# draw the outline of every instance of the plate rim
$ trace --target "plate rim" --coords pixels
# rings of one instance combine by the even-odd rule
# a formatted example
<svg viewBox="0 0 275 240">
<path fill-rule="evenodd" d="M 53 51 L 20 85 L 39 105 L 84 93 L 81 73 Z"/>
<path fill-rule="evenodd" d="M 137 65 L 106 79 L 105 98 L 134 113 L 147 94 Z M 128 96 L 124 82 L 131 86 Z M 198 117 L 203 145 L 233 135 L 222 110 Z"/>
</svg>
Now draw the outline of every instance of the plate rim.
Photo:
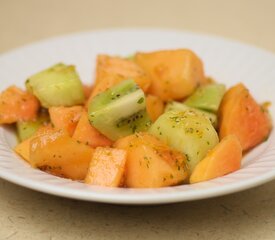
<svg viewBox="0 0 275 240">
<path fill-rule="evenodd" d="M 112 194 L 107 194 L 96 192 L 94 196 L 89 191 L 85 196 L 81 190 L 80 193 L 72 188 L 71 193 L 67 190 L 63 190 L 60 186 L 53 186 L 46 183 L 34 182 L 30 179 L 22 178 L 19 176 L 14 176 L 4 173 L 0 171 L 0 178 L 14 184 L 25 188 L 54 196 L 84 201 L 107 203 L 111 204 L 128 205 L 152 205 L 185 202 L 195 201 L 204 199 L 208 199 L 221 196 L 225 196 L 234 193 L 236 193 L 256 187 L 271 181 L 275 179 L 275 171 L 273 170 L 263 176 L 253 177 L 252 179 L 246 180 L 241 183 L 235 183 L 227 185 L 225 189 L 220 189 L 220 187 L 213 187 L 210 189 L 196 191 L 193 193 L 188 192 L 187 197 L 183 196 L 184 192 L 177 192 L 173 194 L 170 193 L 165 196 L 158 194 L 158 196 L 150 196 L 143 194 L 137 198 L 136 196 L 119 195 L 117 194 L 110 196 Z M 180 187 L 179 185 L 174 187 Z M 220 191 L 215 191 L 218 189 Z M 166 189 L 162 188 L 164 190 Z"/>
</svg>

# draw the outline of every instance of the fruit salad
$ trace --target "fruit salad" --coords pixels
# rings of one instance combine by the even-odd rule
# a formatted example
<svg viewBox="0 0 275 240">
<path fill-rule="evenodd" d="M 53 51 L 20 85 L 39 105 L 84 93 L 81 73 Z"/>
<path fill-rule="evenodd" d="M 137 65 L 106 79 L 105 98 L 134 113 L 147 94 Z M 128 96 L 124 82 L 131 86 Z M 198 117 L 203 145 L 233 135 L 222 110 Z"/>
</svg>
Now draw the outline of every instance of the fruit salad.
<svg viewBox="0 0 275 240">
<path fill-rule="evenodd" d="M 29 77 L 25 82 L 25 90 L 12 85 L 0 94 L 0 125 L 14 125 L 18 136 L 18 144 L 14 147 L 15 152 L 31 166 L 53 175 L 93 185 L 108 187 L 155 188 L 197 183 L 226 175 L 240 169 L 243 154 L 265 141 L 271 132 L 272 126 L 267 104 L 258 104 L 244 84 L 240 83 L 228 88 L 205 75 L 202 61 L 193 51 L 186 49 L 177 49 L 148 52 L 138 52 L 130 57 L 123 57 L 104 55 L 97 56 L 95 75 L 88 86 L 82 83 L 75 66 L 59 63 Z"/>
</svg>

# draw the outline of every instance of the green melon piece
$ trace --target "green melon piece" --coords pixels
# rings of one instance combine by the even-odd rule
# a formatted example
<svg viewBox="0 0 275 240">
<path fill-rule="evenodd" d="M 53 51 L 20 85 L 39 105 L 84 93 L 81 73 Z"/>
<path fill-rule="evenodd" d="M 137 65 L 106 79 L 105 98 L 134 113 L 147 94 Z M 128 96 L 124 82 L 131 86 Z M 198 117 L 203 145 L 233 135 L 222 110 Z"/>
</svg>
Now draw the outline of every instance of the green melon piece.
<svg viewBox="0 0 275 240">
<path fill-rule="evenodd" d="M 199 87 L 195 92 L 184 101 L 184 104 L 190 107 L 196 108 L 216 113 L 217 112 L 222 99 L 226 89 L 224 84 L 220 84 L 212 83 L 214 84 L 210 84 L 203 86 Z"/>
<path fill-rule="evenodd" d="M 177 101 L 173 101 L 171 102 L 170 102 L 166 105 L 165 112 L 175 110 L 181 111 L 192 110 L 198 113 L 203 115 L 209 119 L 214 127 L 215 128 L 217 128 L 218 125 L 217 116 L 216 114 L 194 108 L 188 106 L 182 103 L 176 102 Z"/>
<path fill-rule="evenodd" d="M 42 113 L 36 120 L 32 121 L 21 121 L 16 123 L 17 134 L 20 142 L 25 140 L 33 135 L 41 126 L 50 122 L 50 120 L 48 114 L 44 113 Z"/>
<path fill-rule="evenodd" d="M 206 156 L 207 152 L 215 146 L 219 141 L 217 133 L 208 118 L 197 112 L 192 110 L 188 110 L 184 111 L 170 111 L 166 112 L 159 117 L 152 125 L 148 132 L 157 137 L 164 142 L 170 146 L 186 155 L 190 172 L 192 172 L 196 165 Z"/>
<path fill-rule="evenodd" d="M 26 82 L 26 86 L 27 90 L 36 96 L 40 101 L 42 106 L 46 108 L 57 106 L 71 106 L 83 104 L 85 100 L 82 84 L 76 71 L 74 66 L 60 63 L 53 66 L 30 77 Z"/>
</svg>

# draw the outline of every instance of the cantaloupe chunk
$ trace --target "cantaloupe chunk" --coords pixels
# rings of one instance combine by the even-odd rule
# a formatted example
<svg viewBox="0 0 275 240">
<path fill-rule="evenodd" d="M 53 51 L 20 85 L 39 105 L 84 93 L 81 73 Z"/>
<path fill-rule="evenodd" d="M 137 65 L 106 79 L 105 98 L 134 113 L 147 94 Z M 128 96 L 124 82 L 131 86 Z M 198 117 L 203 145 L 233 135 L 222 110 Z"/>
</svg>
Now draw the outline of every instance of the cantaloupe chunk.
<svg viewBox="0 0 275 240">
<path fill-rule="evenodd" d="M 34 134 L 34 135 L 18 144 L 16 146 L 14 149 L 16 153 L 22 157 L 25 160 L 29 163 L 30 163 L 30 146 L 31 140 L 39 136 L 41 136 L 47 133 L 49 133 L 53 131 L 53 129 L 51 125 L 47 125 L 45 126 L 41 126 Z"/>
<path fill-rule="evenodd" d="M 31 140 L 34 136 L 32 137 L 27 139 L 23 141 L 17 145 L 16 146 L 14 149 L 16 153 L 22 157 L 22 158 L 28 162 L 29 162 L 30 154 L 30 144 Z"/>
<path fill-rule="evenodd" d="M 164 103 L 159 97 L 152 95 L 147 95 L 146 98 L 146 106 L 147 112 L 149 115 L 150 119 L 154 122 L 164 111 Z"/>
<path fill-rule="evenodd" d="M 267 111 L 258 104 L 251 95 L 246 87 L 242 84 L 237 84 L 237 85 L 229 89 L 224 96 L 220 107 L 219 114 L 219 121 L 220 125 L 219 130 L 219 135 L 221 139 L 227 136 L 232 134 L 236 135 L 239 139 L 241 143 L 242 147 L 244 151 L 252 148 L 265 140 L 268 136 L 270 132 L 271 128 L 271 122 L 268 115 Z"/>
<path fill-rule="evenodd" d="M 50 117 L 51 121 L 55 128 L 59 129 L 63 129 L 67 131 L 71 137 L 73 134 L 75 129 L 84 109 L 82 106 L 74 106 L 72 107 L 50 107 L 49 110 Z"/>
<path fill-rule="evenodd" d="M 96 74 L 96 79 L 95 86 L 91 94 L 91 98 L 120 82 L 127 79 L 132 79 L 141 87 L 144 92 L 148 92 L 147 91 L 150 85 L 151 81 L 146 73 L 134 62 L 130 60 L 117 57 L 113 57 L 106 55 L 98 55 L 97 59 Z"/>
<path fill-rule="evenodd" d="M 125 183 L 127 187 L 138 188 L 154 188 L 175 185 L 182 183 L 188 176 L 186 165 L 186 157 L 181 153 L 172 149 L 153 136 L 147 133 L 141 133 L 137 134 L 131 135 L 118 140 L 115 144 L 115 148 L 125 149 L 127 152 L 127 157 L 125 179 Z"/>
<path fill-rule="evenodd" d="M 214 149 L 210 150 L 207 155 L 202 161 L 198 163 L 193 172 L 190 178 L 190 183 L 196 183 L 209 180 L 215 178 L 220 177 L 240 169 L 242 156 L 242 148 L 240 143 L 238 139 L 235 135 L 229 135 L 222 140 L 219 144 L 214 147 Z"/>
<path fill-rule="evenodd" d="M 123 183 L 123 179 L 125 167 L 127 152 L 124 150 L 112 148 L 97 147 L 93 155 L 85 181 L 88 184 L 101 186 L 112 187 L 120 187 Z"/>
<path fill-rule="evenodd" d="M 33 120 L 37 117 L 37 113 L 39 109 L 40 104 L 36 97 L 31 94 L 24 91 L 20 89 L 15 86 L 11 86 L 4 91 L 0 94 L 0 124 L 7 124 L 14 123 L 18 121 L 26 121 Z"/>
<path fill-rule="evenodd" d="M 195 53 L 189 50 L 185 49 L 179 49 L 177 50 L 166 50 L 147 53 L 137 53 L 135 57 L 135 61 L 149 76 L 152 80 L 148 93 L 158 96 L 164 101 L 173 100 L 179 100 L 184 98 L 190 95 L 195 90 L 198 85 L 206 83 L 206 79 L 204 75 L 203 65 L 202 62 Z"/>
<path fill-rule="evenodd" d="M 87 112 L 83 112 L 74 132 L 73 137 L 75 139 L 81 142 L 89 145 L 92 147 L 96 147 L 103 146 L 101 147 L 107 146 L 111 146 L 113 142 L 101 133 L 89 123 L 88 116 Z"/>
<path fill-rule="evenodd" d="M 88 170 L 89 164 L 91 160 L 94 149 L 71 138 L 68 133 L 63 130 L 54 130 L 50 132 L 37 137 L 31 140 L 30 156 L 29 160 L 32 166 L 40 169 L 55 175 L 76 180 L 84 180 Z"/>
<path fill-rule="evenodd" d="M 86 100 L 89 99 L 90 96 L 92 92 L 93 88 L 93 86 L 85 85 L 84 83 L 83 88 L 84 95 Z"/>
</svg>

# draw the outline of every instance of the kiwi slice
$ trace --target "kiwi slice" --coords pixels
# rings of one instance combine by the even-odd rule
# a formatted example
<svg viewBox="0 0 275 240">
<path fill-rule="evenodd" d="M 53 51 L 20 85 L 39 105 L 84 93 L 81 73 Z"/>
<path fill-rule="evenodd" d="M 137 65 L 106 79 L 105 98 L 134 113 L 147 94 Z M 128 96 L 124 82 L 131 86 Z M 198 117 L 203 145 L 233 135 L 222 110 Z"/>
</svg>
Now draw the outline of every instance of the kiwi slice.
<svg viewBox="0 0 275 240">
<path fill-rule="evenodd" d="M 196 108 L 216 113 L 217 112 L 222 99 L 226 89 L 224 84 L 219 84 L 213 83 L 203 86 L 199 87 L 195 92 L 184 101 L 184 104 L 190 107 Z"/>
<path fill-rule="evenodd" d="M 42 106 L 47 108 L 55 106 L 71 106 L 76 105 L 83 104 L 85 99 L 82 84 L 76 71 L 74 66 L 60 63 L 51 67 L 32 76 L 27 80 L 25 84 L 28 91 L 35 95 L 40 101 Z"/>
<path fill-rule="evenodd" d="M 125 80 L 114 86 L 110 88 L 104 92 L 94 97 L 92 101 L 90 102 L 88 111 L 89 119 L 90 123 L 103 134 L 112 140 L 116 140 L 122 137 L 133 134 L 133 133 L 142 131 L 146 131 L 151 124 L 150 119 L 146 111 L 146 103 L 145 94 L 133 80 Z"/>
<path fill-rule="evenodd" d="M 197 112 L 189 109 L 184 111 L 170 111 L 166 112 L 159 117 L 153 124 L 149 129 L 149 133 L 157 137 L 168 145 L 185 154 L 187 158 L 187 162 L 191 173 L 197 164 L 197 163 L 205 157 L 208 151 L 214 147 L 219 141 L 217 133 L 208 118 Z"/>
<path fill-rule="evenodd" d="M 166 105 L 165 112 L 169 111 L 176 110 L 182 111 L 191 110 L 199 114 L 201 114 L 209 119 L 214 127 L 215 128 L 217 128 L 218 125 L 217 116 L 216 114 L 194 108 L 188 106 L 182 103 L 177 102 L 175 101 L 171 101 Z"/>
</svg>

